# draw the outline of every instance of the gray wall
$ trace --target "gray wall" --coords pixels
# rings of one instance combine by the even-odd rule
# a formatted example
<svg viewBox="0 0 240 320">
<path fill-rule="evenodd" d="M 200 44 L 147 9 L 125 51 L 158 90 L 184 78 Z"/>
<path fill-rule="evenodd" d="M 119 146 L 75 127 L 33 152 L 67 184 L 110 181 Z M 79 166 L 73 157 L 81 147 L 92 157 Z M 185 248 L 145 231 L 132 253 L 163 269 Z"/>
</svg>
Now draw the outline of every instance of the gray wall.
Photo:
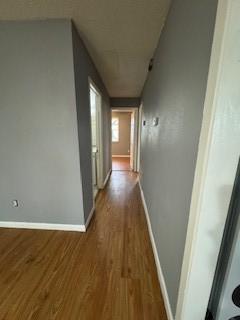
<svg viewBox="0 0 240 320">
<path fill-rule="evenodd" d="M 80 159 L 83 190 L 84 210 L 85 220 L 86 220 L 93 206 L 92 183 L 91 151 L 91 134 L 90 111 L 89 86 L 88 77 L 90 77 L 99 89 L 102 95 L 102 103 L 103 101 L 102 110 L 103 146 L 104 153 L 103 156 L 103 176 L 104 180 L 111 167 L 111 113 L 108 94 L 102 81 L 88 53 L 75 28 L 72 24 L 73 53 L 74 57 L 75 87 L 76 91 L 77 110 L 78 130 L 79 141 Z"/>
<path fill-rule="evenodd" d="M 142 173 L 141 181 L 149 213 L 159 257 L 162 268 L 173 313 L 175 313 L 185 242 L 194 174 L 201 124 L 211 50 L 217 3 L 217 0 L 173 0 L 172 4 L 155 56 L 153 69 L 149 75 L 143 91 L 143 119 L 147 120 L 147 124 L 142 129 L 141 169 Z M 159 125 L 155 127 L 151 125 L 153 117 L 159 117 Z"/>
<path fill-rule="evenodd" d="M 84 224 L 79 158 L 74 81 L 71 28 L 71 21 L 59 20 L 52 21 L 12 22 L 0 22 L 0 41 L 1 45 L 0 56 L 1 65 L 0 80 L 0 148 L 1 152 L 0 163 L 0 221 L 9 221 L 38 222 L 51 223 Z M 20 207 L 14 209 L 10 204 L 13 199 L 19 200 Z"/>
<path fill-rule="evenodd" d="M 115 117 L 119 118 L 119 141 L 117 142 L 112 142 L 112 154 L 115 155 L 130 155 L 130 144 L 131 124 L 131 112 L 112 112 L 112 116 Z"/>
</svg>

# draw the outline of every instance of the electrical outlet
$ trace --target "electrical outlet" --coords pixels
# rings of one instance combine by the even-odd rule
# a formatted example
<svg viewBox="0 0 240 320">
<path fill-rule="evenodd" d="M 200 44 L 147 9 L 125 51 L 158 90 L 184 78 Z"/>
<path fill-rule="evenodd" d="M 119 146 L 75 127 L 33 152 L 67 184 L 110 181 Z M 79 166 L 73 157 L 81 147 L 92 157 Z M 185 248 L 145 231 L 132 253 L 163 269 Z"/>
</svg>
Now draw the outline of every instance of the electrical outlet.
<svg viewBox="0 0 240 320">
<path fill-rule="evenodd" d="M 19 205 L 18 200 L 12 200 L 12 206 L 14 207 L 18 207 Z"/>
</svg>

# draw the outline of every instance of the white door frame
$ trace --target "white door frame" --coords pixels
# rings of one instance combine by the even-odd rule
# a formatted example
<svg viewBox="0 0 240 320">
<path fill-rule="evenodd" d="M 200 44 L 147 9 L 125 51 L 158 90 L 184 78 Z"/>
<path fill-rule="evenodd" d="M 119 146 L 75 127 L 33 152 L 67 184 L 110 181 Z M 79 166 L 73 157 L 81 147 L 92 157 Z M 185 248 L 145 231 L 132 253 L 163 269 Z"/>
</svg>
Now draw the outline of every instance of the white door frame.
<svg viewBox="0 0 240 320">
<path fill-rule="evenodd" d="M 233 3 L 240 0 L 219 0 L 210 65 L 203 117 L 195 175 L 194 180 L 186 242 L 181 276 L 176 315 L 175 320 L 203 320 L 206 313 L 220 247 L 231 193 L 229 191 L 221 200 L 221 209 L 224 209 L 220 220 L 219 213 L 220 207 L 215 208 L 215 201 L 210 204 L 212 197 L 208 197 L 209 193 L 209 187 L 216 197 L 220 189 L 214 189 L 214 184 L 209 183 L 211 180 L 211 170 L 214 165 L 211 161 L 211 150 L 213 143 L 217 139 L 213 135 L 216 124 L 216 118 L 218 115 L 218 106 L 221 99 L 221 90 L 222 73 L 225 59 L 225 45 L 227 41 L 228 28 L 231 20 L 230 15 Z M 235 147 L 234 155 L 228 155 L 228 173 L 231 172 L 233 182 L 235 177 L 234 160 L 237 164 L 239 153 L 239 148 Z M 223 158 L 225 149 L 223 143 L 228 136 L 229 130 L 226 135 L 223 131 L 220 142 L 217 146 L 222 152 Z M 233 116 L 226 114 L 220 114 L 227 121 L 231 121 Z M 225 183 L 221 173 L 216 179 L 220 179 L 220 183 Z M 208 211 L 211 211 L 211 216 L 207 215 Z M 214 245 L 210 240 L 211 235 Z M 236 108 L 235 104 L 232 108 Z"/>
<path fill-rule="evenodd" d="M 138 144 L 139 136 L 139 108 L 137 107 L 113 107 L 112 106 L 111 111 L 124 112 L 132 112 L 134 116 L 134 139 L 133 148 L 134 146 L 133 153 L 133 170 L 134 172 L 138 172 L 138 153 L 139 143 Z"/>
<path fill-rule="evenodd" d="M 133 111 L 132 113 L 131 111 L 130 128 L 130 168 L 133 172 L 134 171 L 135 157 L 135 128 L 136 124 L 135 119 L 135 111 Z"/>
<path fill-rule="evenodd" d="M 90 92 L 91 88 L 95 91 L 99 98 L 99 103 L 97 103 L 96 108 L 97 113 L 96 117 L 97 119 L 96 123 L 97 131 L 97 145 L 98 151 L 97 155 L 98 159 L 97 164 L 98 162 L 97 173 L 97 185 L 98 189 L 102 189 L 103 187 L 103 138 L 102 117 L 102 95 L 96 84 L 94 82 L 90 77 L 88 77 L 89 87 L 89 95 L 90 115 L 90 124 L 91 122 L 91 109 Z M 92 161 L 92 155 L 91 157 L 91 163 Z M 91 136 L 92 138 L 92 134 L 91 132 Z M 92 147 L 92 142 L 91 145 Z"/>
<path fill-rule="evenodd" d="M 141 103 L 141 104 L 138 111 L 138 129 L 137 146 L 137 158 L 136 171 L 139 172 L 141 171 L 141 167 L 140 169 L 141 164 L 140 160 L 141 156 L 141 140 L 142 124 L 142 117 L 143 107 L 143 103 Z"/>
<path fill-rule="evenodd" d="M 139 109 L 137 108 L 135 108 L 133 112 L 134 112 L 134 143 L 133 160 L 133 170 L 134 172 L 138 172 L 138 146 L 139 148 L 138 139 L 139 121 Z"/>
</svg>

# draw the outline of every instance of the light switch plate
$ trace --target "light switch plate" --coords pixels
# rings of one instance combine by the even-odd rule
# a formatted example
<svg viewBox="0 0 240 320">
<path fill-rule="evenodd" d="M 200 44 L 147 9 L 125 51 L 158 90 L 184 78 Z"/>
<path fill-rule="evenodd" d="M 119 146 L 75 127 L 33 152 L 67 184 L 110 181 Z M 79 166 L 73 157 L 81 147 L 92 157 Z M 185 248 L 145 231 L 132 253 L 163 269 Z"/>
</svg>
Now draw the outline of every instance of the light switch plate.
<svg viewBox="0 0 240 320">
<path fill-rule="evenodd" d="M 14 207 L 18 207 L 19 205 L 18 200 L 12 200 L 12 206 Z"/>
<path fill-rule="evenodd" d="M 152 119 L 154 120 L 152 122 L 153 126 L 157 126 L 159 123 L 159 119 L 160 118 L 156 117 Z"/>
</svg>

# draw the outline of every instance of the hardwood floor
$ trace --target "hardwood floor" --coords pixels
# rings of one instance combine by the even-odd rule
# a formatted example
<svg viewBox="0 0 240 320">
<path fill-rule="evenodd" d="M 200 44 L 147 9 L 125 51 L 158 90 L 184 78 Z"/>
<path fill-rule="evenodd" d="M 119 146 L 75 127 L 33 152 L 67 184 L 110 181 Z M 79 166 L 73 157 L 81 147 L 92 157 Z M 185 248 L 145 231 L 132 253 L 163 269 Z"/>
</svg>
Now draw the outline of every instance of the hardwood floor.
<svg viewBox="0 0 240 320">
<path fill-rule="evenodd" d="M 145 218 L 141 202 L 136 173 L 115 171 L 112 175 L 106 189 L 100 192 L 97 198 L 96 213 L 86 233 L 55 231 L 8 229 L 0 229 L 0 319 L 9 320 L 21 319 L 26 320 L 31 319 L 90 320 L 94 319 L 99 320 L 167 320 L 160 290 Z"/>
<path fill-rule="evenodd" d="M 130 165 L 130 158 L 126 157 L 127 158 L 123 157 L 112 157 L 112 170 L 115 171 L 129 171 L 131 170 Z"/>
</svg>

